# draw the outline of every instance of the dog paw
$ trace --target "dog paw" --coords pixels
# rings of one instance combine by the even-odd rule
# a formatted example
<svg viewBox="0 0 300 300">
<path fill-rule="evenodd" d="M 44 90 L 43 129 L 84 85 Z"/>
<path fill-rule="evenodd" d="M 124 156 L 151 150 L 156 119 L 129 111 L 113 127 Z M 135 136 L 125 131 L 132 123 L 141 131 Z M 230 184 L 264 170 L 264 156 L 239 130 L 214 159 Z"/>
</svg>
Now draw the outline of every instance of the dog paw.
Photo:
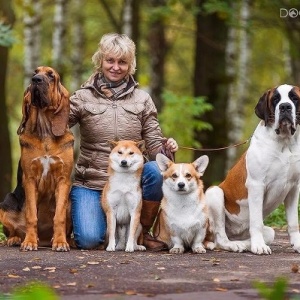
<svg viewBox="0 0 300 300">
<path fill-rule="evenodd" d="M 206 253 L 206 251 L 204 247 L 196 247 L 192 249 L 193 253 L 199 253 L 197 254 Z"/>
<path fill-rule="evenodd" d="M 204 245 L 206 249 L 210 250 L 214 250 L 215 246 L 215 244 L 216 243 L 207 241 L 203 243 L 205 244 Z"/>
<path fill-rule="evenodd" d="M 13 236 L 15 237 L 8 238 L 6 242 L 6 245 L 9 246 L 20 246 L 21 244 L 21 238 L 17 236 Z"/>
<path fill-rule="evenodd" d="M 257 254 L 260 255 L 264 254 L 268 255 L 272 253 L 271 249 L 270 248 L 270 247 L 265 244 L 252 244 L 251 247 L 251 251 L 253 254 Z"/>
<path fill-rule="evenodd" d="M 125 249 L 125 252 L 134 252 L 134 250 L 135 250 L 133 245 L 127 245 Z"/>
<path fill-rule="evenodd" d="M 110 252 L 114 252 L 115 250 L 115 246 L 109 245 L 108 245 L 106 249 L 106 251 Z"/>
<path fill-rule="evenodd" d="M 21 245 L 20 250 L 25 251 L 36 251 L 38 250 L 38 246 L 37 242 L 33 242 L 27 241 L 25 240 Z"/>
<path fill-rule="evenodd" d="M 68 243 L 66 242 L 53 242 L 52 245 L 52 250 L 54 251 L 61 252 L 65 252 L 70 251 L 70 247 Z"/>
<path fill-rule="evenodd" d="M 174 247 L 170 249 L 169 252 L 169 253 L 174 254 L 180 254 L 184 253 L 184 248 Z"/>
<path fill-rule="evenodd" d="M 136 245 L 135 248 L 135 250 L 140 251 L 146 251 L 146 247 L 142 245 Z"/>
<path fill-rule="evenodd" d="M 242 241 L 226 241 L 228 242 L 221 243 L 217 243 L 218 247 L 225 250 L 233 252 L 243 252 L 247 250 L 248 249 L 247 244 L 246 242 Z"/>
</svg>

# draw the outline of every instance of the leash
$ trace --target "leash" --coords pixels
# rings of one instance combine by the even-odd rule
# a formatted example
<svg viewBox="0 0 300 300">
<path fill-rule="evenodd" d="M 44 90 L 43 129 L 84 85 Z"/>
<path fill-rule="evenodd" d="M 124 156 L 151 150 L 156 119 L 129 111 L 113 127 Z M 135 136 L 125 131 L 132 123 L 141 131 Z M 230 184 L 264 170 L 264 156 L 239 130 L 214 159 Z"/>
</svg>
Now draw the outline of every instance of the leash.
<svg viewBox="0 0 300 300">
<path fill-rule="evenodd" d="M 178 146 L 179 150 L 180 149 L 195 151 L 204 151 L 202 152 L 209 151 L 218 151 L 225 150 L 227 149 L 236 147 L 249 143 L 251 139 L 251 136 L 250 138 L 242 142 L 235 144 L 223 147 L 217 148 L 197 148 L 181 146 Z"/>
</svg>

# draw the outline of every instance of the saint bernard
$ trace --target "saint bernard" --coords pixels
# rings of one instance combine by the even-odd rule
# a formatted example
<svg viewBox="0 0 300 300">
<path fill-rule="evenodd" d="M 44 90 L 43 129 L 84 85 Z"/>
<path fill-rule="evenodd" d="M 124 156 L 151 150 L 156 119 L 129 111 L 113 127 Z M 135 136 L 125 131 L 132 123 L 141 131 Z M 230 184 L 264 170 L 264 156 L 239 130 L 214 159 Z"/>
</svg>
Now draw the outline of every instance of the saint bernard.
<svg viewBox="0 0 300 300">
<path fill-rule="evenodd" d="M 271 254 L 270 244 L 274 239 L 275 233 L 273 229 L 264 225 L 263 220 L 282 203 L 284 203 L 288 225 L 287 229 L 292 247 L 296 252 L 300 253 L 300 239 L 298 215 L 298 208 L 300 177 L 300 120 L 300 91 L 299 87 L 284 84 L 269 90 L 260 98 L 255 108 L 255 113 L 261 120 L 254 132 L 248 149 L 233 168 L 229 171 L 225 179 L 220 185 L 209 188 L 206 192 L 206 199 L 209 210 L 210 225 L 212 230 L 216 247 L 235 252 L 250 251 L 255 254 Z"/>
</svg>

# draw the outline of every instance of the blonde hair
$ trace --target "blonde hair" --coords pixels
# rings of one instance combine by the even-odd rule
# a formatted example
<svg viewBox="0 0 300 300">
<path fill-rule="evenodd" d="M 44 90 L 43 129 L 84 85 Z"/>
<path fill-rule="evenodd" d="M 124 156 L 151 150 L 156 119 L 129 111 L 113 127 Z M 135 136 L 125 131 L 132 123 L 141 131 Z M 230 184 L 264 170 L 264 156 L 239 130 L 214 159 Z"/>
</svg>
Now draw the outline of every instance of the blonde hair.
<svg viewBox="0 0 300 300">
<path fill-rule="evenodd" d="M 136 72 L 136 61 L 135 52 L 136 48 L 135 44 L 127 35 L 123 34 L 114 33 L 110 33 L 102 36 L 102 37 L 98 45 L 98 49 L 92 57 L 92 62 L 94 63 L 95 67 L 98 72 L 102 72 L 102 63 L 105 56 L 110 55 L 114 56 L 118 59 L 123 58 L 129 65 L 128 73 L 132 75 Z"/>
</svg>

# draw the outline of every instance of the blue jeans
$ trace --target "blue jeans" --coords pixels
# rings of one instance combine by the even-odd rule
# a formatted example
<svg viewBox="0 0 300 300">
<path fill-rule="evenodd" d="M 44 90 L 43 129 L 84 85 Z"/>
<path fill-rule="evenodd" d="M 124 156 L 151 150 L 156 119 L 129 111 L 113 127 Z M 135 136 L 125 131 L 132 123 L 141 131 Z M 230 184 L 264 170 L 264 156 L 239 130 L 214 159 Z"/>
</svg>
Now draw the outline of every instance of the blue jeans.
<svg viewBox="0 0 300 300">
<path fill-rule="evenodd" d="M 74 237 L 77 247 L 83 249 L 92 249 L 97 247 L 105 241 L 106 227 L 106 221 L 105 214 L 100 204 L 101 195 L 101 191 L 95 190 L 80 186 L 73 186 L 70 193 L 71 203 L 71 211 L 73 222 L 73 229 Z M 142 192 L 144 200 L 157 201 L 161 201 L 163 195 L 162 192 L 162 176 L 158 167 L 155 161 L 145 163 L 142 175 Z"/>
</svg>

